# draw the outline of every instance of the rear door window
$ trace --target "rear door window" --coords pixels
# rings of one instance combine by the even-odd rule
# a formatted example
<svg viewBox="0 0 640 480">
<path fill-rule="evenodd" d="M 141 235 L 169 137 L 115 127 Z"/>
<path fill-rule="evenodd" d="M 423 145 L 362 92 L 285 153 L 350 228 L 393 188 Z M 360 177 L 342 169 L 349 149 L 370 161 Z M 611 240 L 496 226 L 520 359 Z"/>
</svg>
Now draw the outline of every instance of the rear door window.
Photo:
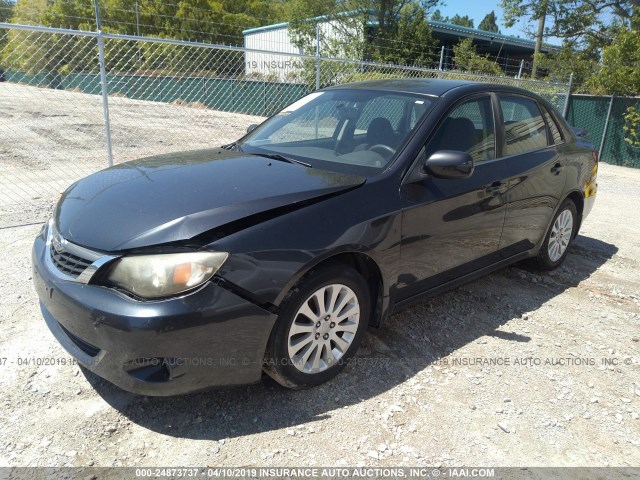
<svg viewBox="0 0 640 480">
<path fill-rule="evenodd" d="M 504 124 L 504 141 L 502 152 L 504 156 L 510 156 L 542 148 L 548 146 L 547 131 L 545 121 L 539 108 L 537 102 L 529 98 L 517 96 L 500 96 L 500 106 L 502 111 Z"/>
</svg>

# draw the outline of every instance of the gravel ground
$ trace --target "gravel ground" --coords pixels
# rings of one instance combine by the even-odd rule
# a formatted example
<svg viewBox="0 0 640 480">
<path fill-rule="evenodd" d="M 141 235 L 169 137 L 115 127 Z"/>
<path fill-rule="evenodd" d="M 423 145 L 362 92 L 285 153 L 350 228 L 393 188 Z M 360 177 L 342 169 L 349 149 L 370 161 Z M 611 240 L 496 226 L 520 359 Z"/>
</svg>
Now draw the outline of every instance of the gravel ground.
<svg viewBox="0 0 640 480">
<path fill-rule="evenodd" d="M 42 321 L 30 280 L 29 249 L 39 225 L 0 229 L 0 243 L 6 253 L 1 261 L 0 389 L 4 403 L 0 422 L 0 466 L 124 465 L 135 466 L 226 465 L 295 466 L 318 465 L 357 466 L 555 465 L 617 466 L 640 465 L 639 379 L 640 291 L 638 223 L 640 171 L 601 165 L 599 199 L 565 265 L 555 273 L 543 276 L 514 266 L 394 316 L 382 329 L 369 332 L 357 361 L 332 383 L 303 393 L 284 390 L 267 379 L 257 385 L 165 399 L 132 396 L 89 374 L 84 375 L 52 338 Z M 6 84 L 0 86 L 0 184 L 3 193 L 0 214 L 2 226 L 44 219 L 56 195 L 72 181 L 106 165 L 100 97 L 77 93 Z M 112 98 L 110 102 L 115 163 L 148 154 L 217 145 L 233 140 L 260 118 L 177 105 Z"/>
<path fill-rule="evenodd" d="M 0 264 L 0 340 L 2 409 L 0 413 L 0 466 L 420 466 L 638 466 L 640 462 L 640 240 L 640 171 L 602 164 L 596 205 L 562 268 L 549 275 L 539 275 L 517 266 L 508 268 L 395 315 L 383 328 L 369 332 L 357 360 L 332 382 L 311 390 L 295 392 L 283 389 L 266 378 L 259 384 L 170 398 L 132 396 L 90 374 L 84 375 L 49 333 L 41 317 L 31 282 L 29 250 L 38 225 L 0 230 L 3 255 Z M 52 359 L 54 364 L 34 365 L 34 359 Z"/>
</svg>

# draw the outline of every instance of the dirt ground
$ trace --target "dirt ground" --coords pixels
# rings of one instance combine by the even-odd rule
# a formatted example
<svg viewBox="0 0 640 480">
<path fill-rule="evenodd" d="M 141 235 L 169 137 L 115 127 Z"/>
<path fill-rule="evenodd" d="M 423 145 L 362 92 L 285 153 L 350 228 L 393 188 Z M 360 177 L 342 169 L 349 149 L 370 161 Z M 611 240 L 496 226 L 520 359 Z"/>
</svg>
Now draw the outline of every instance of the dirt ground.
<svg viewBox="0 0 640 480">
<path fill-rule="evenodd" d="M 549 275 L 538 275 L 515 265 L 395 315 L 383 328 L 369 332 L 357 360 L 332 382 L 314 389 L 296 392 L 285 390 L 266 378 L 259 384 L 171 398 L 138 397 L 124 392 L 92 375 L 86 377 L 49 333 L 40 315 L 30 273 L 30 246 L 40 226 L 0 229 L 0 243 L 3 253 L 0 263 L 0 386 L 2 406 L 0 413 L 0 466 L 462 466 L 639 466 L 640 454 L 640 171 L 602 164 L 600 168 L 598 201 L 563 266 Z"/>
</svg>

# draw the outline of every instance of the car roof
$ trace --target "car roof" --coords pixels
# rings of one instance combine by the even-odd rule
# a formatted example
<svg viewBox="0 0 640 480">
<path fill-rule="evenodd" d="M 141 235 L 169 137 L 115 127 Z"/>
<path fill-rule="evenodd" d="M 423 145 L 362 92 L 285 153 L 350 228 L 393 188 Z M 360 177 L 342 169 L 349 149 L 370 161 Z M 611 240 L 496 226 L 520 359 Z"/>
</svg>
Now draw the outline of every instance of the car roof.
<svg viewBox="0 0 640 480">
<path fill-rule="evenodd" d="M 385 90 L 399 92 L 412 93 L 435 96 L 441 96 L 453 89 L 463 89 L 467 91 L 497 90 L 514 92 L 519 93 L 530 93 L 515 87 L 495 84 L 476 82 L 457 80 L 433 79 L 388 79 L 386 80 L 379 80 L 367 81 L 344 84 L 328 88 L 327 90 L 340 89 L 360 89 Z"/>
</svg>

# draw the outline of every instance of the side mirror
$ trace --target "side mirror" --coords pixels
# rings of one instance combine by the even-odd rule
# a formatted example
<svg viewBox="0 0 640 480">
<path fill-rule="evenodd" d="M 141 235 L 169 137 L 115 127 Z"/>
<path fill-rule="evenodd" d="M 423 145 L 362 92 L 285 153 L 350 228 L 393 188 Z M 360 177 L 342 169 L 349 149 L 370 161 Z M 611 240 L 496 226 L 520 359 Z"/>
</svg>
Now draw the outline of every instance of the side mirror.
<svg viewBox="0 0 640 480">
<path fill-rule="evenodd" d="M 440 150 L 433 153 L 426 161 L 424 165 L 426 173 L 438 178 L 449 179 L 461 179 L 470 177 L 474 169 L 474 161 L 470 154 L 466 152 L 450 150 Z"/>
<path fill-rule="evenodd" d="M 248 134 L 255 130 L 258 126 L 257 124 L 252 124 L 248 126 L 247 130 L 247 134 Z"/>
</svg>

